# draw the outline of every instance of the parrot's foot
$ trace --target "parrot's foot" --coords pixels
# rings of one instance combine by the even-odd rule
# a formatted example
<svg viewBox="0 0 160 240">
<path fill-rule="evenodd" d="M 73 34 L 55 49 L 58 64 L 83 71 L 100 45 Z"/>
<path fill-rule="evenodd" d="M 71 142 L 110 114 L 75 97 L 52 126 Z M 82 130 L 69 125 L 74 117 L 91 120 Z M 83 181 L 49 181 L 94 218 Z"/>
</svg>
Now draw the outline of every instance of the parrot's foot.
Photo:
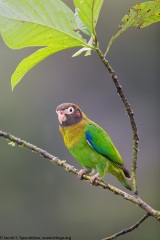
<svg viewBox="0 0 160 240">
<path fill-rule="evenodd" d="M 100 180 L 99 181 L 101 180 L 98 173 L 97 173 L 90 178 L 90 183 L 95 186 L 99 185 L 98 184 L 97 185 L 96 180 Z"/>
<path fill-rule="evenodd" d="M 83 179 L 83 175 L 89 173 L 91 171 L 88 169 L 81 169 L 78 173 L 78 177 L 81 181 Z"/>
</svg>

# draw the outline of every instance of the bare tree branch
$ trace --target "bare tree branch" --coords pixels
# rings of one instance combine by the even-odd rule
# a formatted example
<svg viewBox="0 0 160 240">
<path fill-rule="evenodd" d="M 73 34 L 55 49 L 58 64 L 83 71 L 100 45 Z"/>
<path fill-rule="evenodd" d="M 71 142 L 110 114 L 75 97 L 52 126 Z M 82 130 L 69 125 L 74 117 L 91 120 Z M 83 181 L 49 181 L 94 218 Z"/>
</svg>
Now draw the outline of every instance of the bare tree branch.
<svg viewBox="0 0 160 240">
<path fill-rule="evenodd" d="M 123 235 L 130 232 L 139 227 L 139 225 L 145 221 L 149 216 L 148 212 L 147 214 L 144 215 L 137 223 L 130 227 L 126 229 L 124 229 L 121 231 L 117 233 L 112 235 L 112 236 L 102 239 L 103 240 L 111 240 L 116 238 L 121 235 Z"/>
<path fill-rule="evenodd" d="M 128 101 L 124 94 L 122 87 L 119 82 L 115 72 L 114 71 L 107 60 L 106 60 L 104 55 L 103 54 L 100 50 L 101 49 L 97 49 L 97 52 L 100 58 L 105 66 L 109 72 L 111 76 L 116 88 L 119 95 L 125 107 L 127 113 L 129 117 L 132 129 L 133 139 L 133 151 L 132 174 L 132 180 L 134 192 L 135 196 L 138 196 L 138 191 L 136 177 L 137 160 L 138 146 L 139 138 L 136 123 L 134 118 L 134 114 Z"/>
<path fill-rule="evenodd" d="M 71 172 L 77 175 L 79 171 L 74 167 L 70 165 L 63 160 L 61 160 L 58 158 L 52 155 L 46 151 L 32 144 L 20 139 L 20 138 L 15 137 L 12 135 L 8 133 L 1 131 L 0 132 L 0 137 L 3 137 L 8 140 L 11 141 L 11 145 L 17 144 L 19 146 L 27 148 L 36 153 L 39 155 L 43 156 L 43 157 L 48 159 L 53 163 L 64 168 L 66 171 Z M 154 217 L 155 218 L 160 221 L 160 211 L 157 211 L 151 207 L 141 199 L 135 195 L 133 196 L 111 185 L 106 183 L 102 180 L 101 181 L 97 180 L 96 181 L 97 185 L 98 185 L 113 192 L 115 194 L 120 196 L 134 204 L 138 205 L 138 206 L 146 211 L 149 215 Z M 84 179 L 89 181 L 91 177 L 88 175 L 83 175 L 83 177 Z"/>
</svg>

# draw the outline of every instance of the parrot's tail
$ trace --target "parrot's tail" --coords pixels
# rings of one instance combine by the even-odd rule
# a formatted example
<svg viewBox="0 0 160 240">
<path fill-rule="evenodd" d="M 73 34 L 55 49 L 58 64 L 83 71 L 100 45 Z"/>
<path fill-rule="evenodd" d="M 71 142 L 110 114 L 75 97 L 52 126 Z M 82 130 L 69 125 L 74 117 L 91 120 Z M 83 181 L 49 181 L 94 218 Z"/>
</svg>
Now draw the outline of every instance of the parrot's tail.
<svg viewBox="0 0 160 240">
<path fill-rule="evenodd" d="M 130 180 L 131 180 L 131 176 L 129 172 L 124 165 L 121 165 L 116 163 L 116 165 L 114 162 L 114 166 L 115 165 L 119 168 L 114 168 L 114 172 L 113 169 L 111 173 L 117 177 L 117 178 L 121 183 L 124 187 L 131 191 L 132 191 L 132 187 L 130 185 L 127 181 L 126 178 Z"/>
<path fill-rule="evenodd" d="M 131 178 L 132 178 L 130 173 L 126 168 L 125 166 L 114 162 L 112 162 L 112 163 L 122 169 L 124 174 L 127 179 L 131 180 Z"/>
<path fill-rule="evenodd" d="M 128 170 L 124 167 L 123 169 L 122 167 L 125 177 L 130 180 L 131 180 L 132 176 L 131 178 L 131 175 Z"/>
<path fill-rule="evenodd" d="M 127 177 L 123 169 L 119 169 L 119 173 L 117 175 L 118 180 L 119 180 L 124 187 L 131 191 L 132 191 L 132 188 L 126 179 Z"/>
<path fill-rule="evenodd" d="M 119 179 L 119 180 L 125 188 L 126 188 L 131 191 L 132 191 L 132 187 L 130 185 L 125 179 L 123 180 Z"/>
</svg>

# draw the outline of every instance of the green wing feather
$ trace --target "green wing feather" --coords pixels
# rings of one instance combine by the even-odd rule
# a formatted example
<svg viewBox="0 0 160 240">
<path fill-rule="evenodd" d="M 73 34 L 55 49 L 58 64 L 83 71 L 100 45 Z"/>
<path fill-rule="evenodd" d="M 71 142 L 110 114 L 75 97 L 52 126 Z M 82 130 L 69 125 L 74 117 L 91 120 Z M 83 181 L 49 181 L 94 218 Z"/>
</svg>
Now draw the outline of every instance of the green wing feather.
<svg viewBox="0 0 160 240">
<path fill-rule="evenodd" d="M 92 122 L 91 124 L 90 122 L 86 128 L 85 135 L 86 133 L 86 140 L 91 147 L 99 153 L 105 157 L 109 160 L 118 165 L 123 166 L 123 161 L 118 151 L 114 145 L 111 139 L 107 133 L 99 126 L 96 124 Z"/>
</svg>

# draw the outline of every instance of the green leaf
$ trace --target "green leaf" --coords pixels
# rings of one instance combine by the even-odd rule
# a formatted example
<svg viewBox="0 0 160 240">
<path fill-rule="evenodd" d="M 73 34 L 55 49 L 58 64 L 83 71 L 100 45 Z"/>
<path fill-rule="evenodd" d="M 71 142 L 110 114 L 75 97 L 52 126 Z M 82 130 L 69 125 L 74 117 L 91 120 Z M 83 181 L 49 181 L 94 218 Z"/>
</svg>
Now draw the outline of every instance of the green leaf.
<svg viewBox="0 0 160 240">
<path fill-rule="evenodd" d="M 76 11 L 81 21 L 85 27 L 85 31 L 83 31 L 83 27 L 80 26 L 80 30 L 82 30 L 85 34 L 89 35 L 91 36 L 93 32 L 95 35 L 95 27 L 98 19 L 99 13 L 103 3 L 103 0 L 74 0 L 75 8 L 76 6 Z M 86 33 L 86 29 L 87 29 L 87 33 Z"/>
<path fill-rule="evenodd" d="M 77 26 L 73 12 L 60 0 L 49 0 L 51 1 L 35 0 L 24 1 L 20 0 L 0 0 L 0 15 L 1 19 L 0 24 L 0 28 L 2 36 L 7 44 L 12 48 L 20 48 L 30 46 L 43 46 L 52 45 L 62 39 L 60 43 L 68 40 L 69 39 L 73 41 L 73 44 L 81 46 L 86 42 L 78 32 L 76 32 Z"/>
<path fill-rule="evenodd" d="M 30 58 L 32 61 L 30 67 L 27 60 L 29 57 L 22 61 L 16 70 L 12 77 L 12 88 L 17 84 L 25 73 L 32 67 L 44 59 L 49 55 L 68 48 L 79 47 L 88 47 L 85 39 L 79 34 L 77 25 L 74 14 L 62 1 L 58 0 L 42 1 L 44 0 L 30 0 L 26 1 L 18 0 L 0 0 L 0 32 L 4 41 L 10 48 L 17 49 L 27 47 L 35 46 L 50 47 L 43 50 L 41 49 L 34 54 L 31 55 Z"/>
<path fill-rule="evenodd" d="M 87 28 L 85 26 L 82 22 L 80 18 L 79 19 L 78 10 L 77 8 L 75 11 L 75 17 L 77 24 L 77 25 L 79 29 L 80 30 L 85 34 L 89 36 L 91 35 Z"/>
<path fill-rule="evenodd" d="M 56 46 L 58 47 L 52 46 L 46 47 L 38 50 L 34 53 L 32 54 L 28 57 L 22 60 L 16 69 L 11 78 L 11 84 L 12 90 L 13 90 L 15 86 L 19 83 L 23 76 L 32 68 L 40 62 L 49 56 L 53 54 L 62 50 L 64 50 L 64 46 L 63 45 L 61 46 Z M 68 48 L 68 47 L 69 46 L 65 47 Z"/>
<path fill-rule="evenodd" d="M 156 22 L 160 21 L 160 0 L 155 0 L 157 1 L 152 1 L 146 2 L 139 4 L 135 5 L 134 7 L 138 12 L 137 16 L 139 19 L 138 18 L 136 22 L 135 20 L 134 26 L 139 26 L 139 28 L 147 27 L 148 26 Z"/>
<path fill-rule="evenodd" d="M 124 22 L 124 24 L 122 25 L 120 25 L 119 30 L 116 35 L 112 37 L 107 47 L 107 49 L 105 53 L 105 57 L 108 52 L 111 46 L 116 39 L 124 32 L 130 27 L 138 27 L 139 29 L 145 27 L 146 27 L 156 22 L 160 21 L 160 0 L 155 0 L 157 1 L 150 1 L 146 2 L 133 6 L 133 9 L 130 9 L 128 14 L 123 17 L 122 22 Z M 133 10 L 134 9 L 136 10 Z"/>
</svg>

